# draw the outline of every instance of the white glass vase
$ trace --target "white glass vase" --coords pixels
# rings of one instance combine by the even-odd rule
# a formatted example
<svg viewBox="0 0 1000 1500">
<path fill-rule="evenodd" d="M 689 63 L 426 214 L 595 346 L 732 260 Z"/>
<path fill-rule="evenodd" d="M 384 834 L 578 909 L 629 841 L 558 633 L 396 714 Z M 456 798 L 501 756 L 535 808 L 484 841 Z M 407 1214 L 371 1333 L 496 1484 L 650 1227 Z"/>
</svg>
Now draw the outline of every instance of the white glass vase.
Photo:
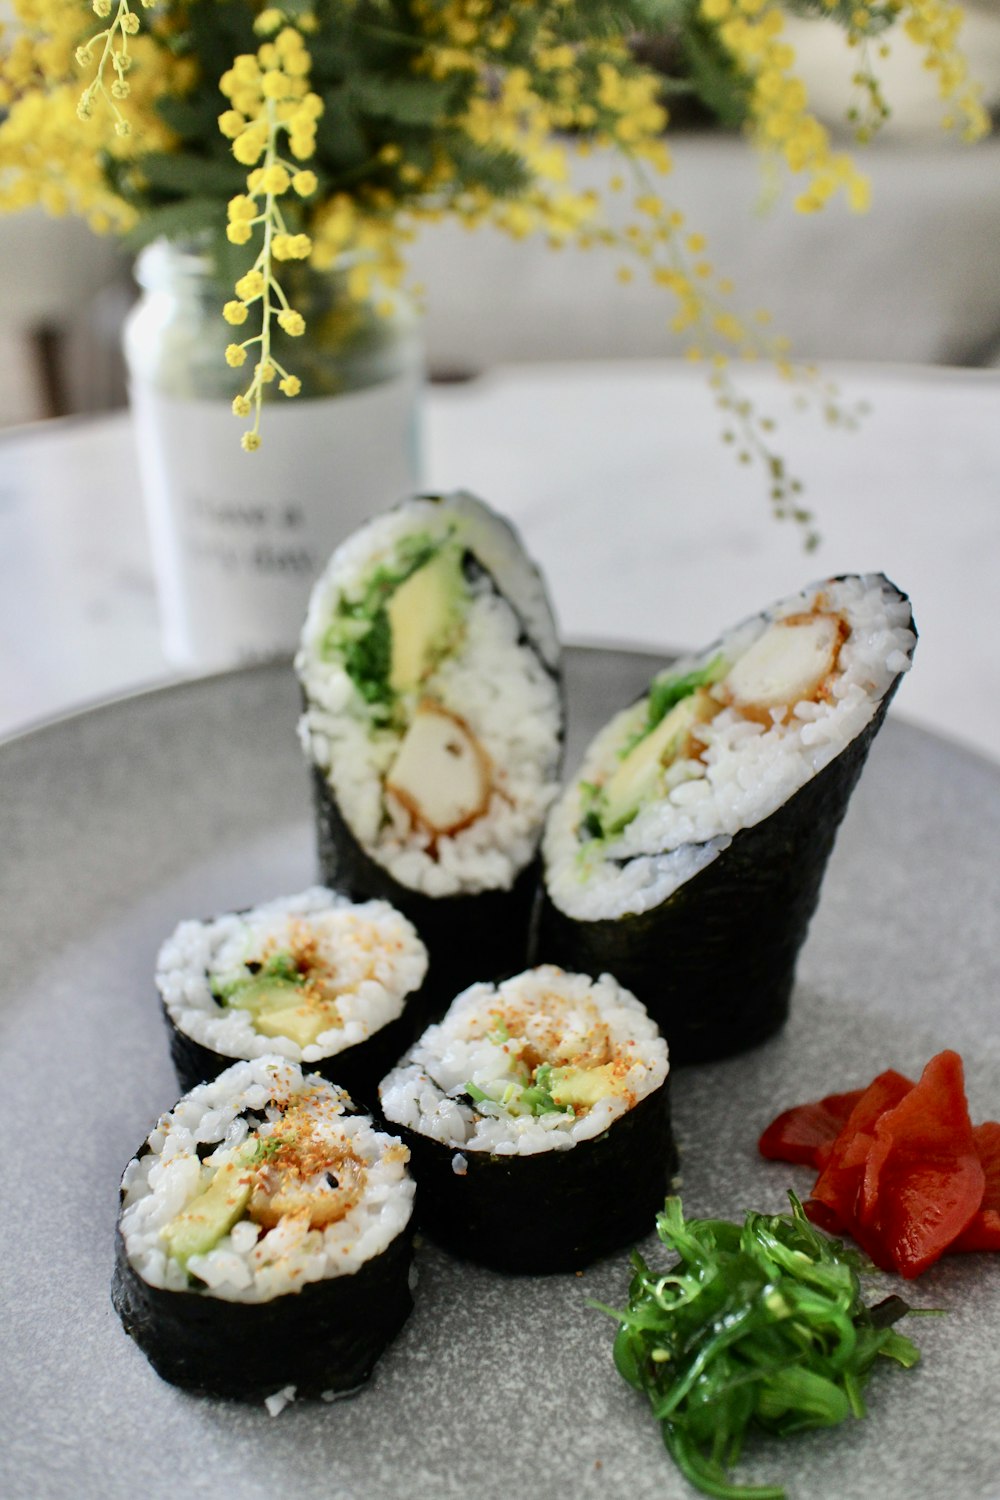
<svg viewBox="0 0 1000 1500">
<path fill-rule="evenodd" d="M 363 303 L 348 295 L 346 265 L 321 274 L 300 265 L 282 267 L 289 300 L 306 317 L 306 334 L 294 339 L 278 333 L 273 343 L 275 357 L 302 380 L 302 394 L 290 399 L 269 385 L 261 423 L 262 447 L 250 454 L 240 448 L 243 423 L 232 414 L 232 399 L 248 386 L 250 364 L 232 370 L 225 361 L 225 346 L 246 336 L 224 322 L 221 308 L 233 296 L 231 280 L 219 274 L 211 253 L 161 240 L 142 251 L 136 272 L 143 294 L 126 323 L 125 348 L 142 480 L 153 546 L 166 654 L 178 665 L 212 669 L 290 651 L 297 641 L 311 585 L 335 545 L 368 516 L 391 505 L 419 486 L 418 401 L 423 376 L 418 317 L 405 298 L 380 290 Z"/>
</svg>

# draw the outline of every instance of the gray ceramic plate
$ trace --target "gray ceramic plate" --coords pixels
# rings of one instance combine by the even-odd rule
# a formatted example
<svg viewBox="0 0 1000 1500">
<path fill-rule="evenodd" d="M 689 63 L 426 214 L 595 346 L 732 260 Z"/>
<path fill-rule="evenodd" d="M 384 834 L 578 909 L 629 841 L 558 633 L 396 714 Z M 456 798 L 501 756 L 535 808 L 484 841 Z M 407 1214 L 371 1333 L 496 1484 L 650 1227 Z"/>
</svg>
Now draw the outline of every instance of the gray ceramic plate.
<svg viewBox="0 0 1000 1500">
<path fill-rule="evenodd" d="M 622 1301 L 629 1277 L 624 1253 L 577 1277 L 510 1280 L 421 1248 L 417 1309 L 364 1394 L 334 1406 L 295 1404 L 274 1421 L 262 1410 L 187 1396 L 160 1382 L 121 1329 L 108 1301 L 118 1175 L 176 1091 L 151 982 L 156 947 L 181 917 L 235 907 L 304 886 L 315 877 L 306 777 L 294 735 L 298 691 L 288 668 L 269 665 L 133 698 L 57 724 L 0 747 L 0 897 L 6 956 L 0 967 L 3 1357 L 0 1373 L 0 1493 L 13 1497 L 385 1500 L 508 1500 L 512 1496 L 660 1499 L 691 1494 L 670 1463 L 643 1402 L 613 1372 L 611 1323 L 585 1300 Z M 875 747 L 838 840 L 784 1034 L 752 1055 L 676 1075 L 673 1093 L 687 1211 L 720 1216 L 783 1208 L 786 1184 L 805 1192 L 812 1174 L 759 1160 L 755 1139 L 778 1107 L 865 1082 L 888 1064 L 912 1074 L 943 1045 L 963 1052 L 974 1119 L 1000 1115 L 1000 931 L 1000 769 L 891 719 Z M 913 1374 L 880 1369 L 870 1387 L 870 1420 L 748 1451 L 744 1478 L 786 1482 L 793 1496 L 968 1499 L 1000 1496 L 1000 1423 L 997 1418 L 1000 1257 L 947 1259 L 915 1285 L 916 1301 L 948 1312 L 912 1325 L 925 1359 Z M 570 652 L 571 759 L 600 722 L 645 685 L 652 660 L 634 653 Z"/>
</svg>

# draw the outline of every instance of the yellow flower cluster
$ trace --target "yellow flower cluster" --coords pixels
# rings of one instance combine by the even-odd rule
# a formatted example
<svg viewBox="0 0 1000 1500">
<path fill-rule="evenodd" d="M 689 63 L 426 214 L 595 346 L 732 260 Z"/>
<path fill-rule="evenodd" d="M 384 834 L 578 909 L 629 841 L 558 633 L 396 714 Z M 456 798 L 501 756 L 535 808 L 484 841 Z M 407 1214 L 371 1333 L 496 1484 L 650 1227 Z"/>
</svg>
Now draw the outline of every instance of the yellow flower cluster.
<svg viewBox="0 0 1000 1500">
<path fill-rule="evenodd" d="M 108 27 L 90 37 L 76 49 L 75 60 L 82 69 L 93 63 L 95 49 L 101 48 L 94 77 L 81 96 L 78 105 L 78 116 L 85 121 L 91 118 L 97 98 L 101 98 L 109 108 L 114 119 L 116 134 L 124 136 L 130 134 L 131 126 L 117 105 L 129 96 L 130 86 L 126 76 L 132 64 L 128 39 L 139 32 L 139 18 L 130 8 L 128 0 L 118 0 L 115 14 Z M 112 0 L 92 0 L 93 13 L 101 20 L 111 17 Z M 140 0 L 144 8 L 150 7 L 155 0 Z M 107 81 L 109 71 L 115 75 L 112 82 Z"/>
<path fill-rule="evenodd" d="M 669 171 L 669 156 L 662 140 L 668 117 L 659 100 L 660 81 L 652 74 L 623 72 L 629 54 L 621 39 L 608 39 L 597 53 L 593 76 L 581 71 L 578 48 L 559 43 L 553 32 L 543 28 L 534 49 L 535 77 L 524 66 L 512 66 L 474 93 L 457 123 L 467 141 L 484 148 L 505 147 L 522 160 L 532 176 L 531 186 L 513 197 L 494 198 L 483 190 L 469 190 L 449 200 L 446 209 L 470 229 L 489 222 L 518 240 L 542 232 L 555 248 L 572 241 L 587 243 L 600 206 L 593 190 L 578 192 L 569 186 L 571 149 L 565 142 L 565 132 L 589 131 L 595 144 L 620 148 L 631 160 L 651 162 L 659 171 Z M 513 23 L 506 15 L 501 26 L 488 16 L 492 8 L 476 0 L 454 0 L 427 13 L 444 35 L 447 45 L 431 48 L 414 66 L 435 75 L 460 69 L 483 72 L 477 51 L 481 42 L 501 48 L 509 40 Z M 408 206 L 407 217 L 416 222 L 433 222 L 444 216 L 440 200 L 456 172 L 446 157 L 440 157 L 422 184 L 427 199 Z M 388 278 L 397 280 L 401 267 L 390 259 L 383 263 Z M 341 204 L 337 218 L 345 227 L 350 212 Z"/>
<path fill-rule="evenodd" d="M 963 17 L 960 7 L 945 0 L 899 0 L 905 33 L 924 52 L 926 68 L 937 74 L 940 97 L 951 109 L 942 122 L 946 128 L 960 130 L 964 139 L 971 142 L 983 136 L 989 130 L 989 120 L 981 102 L 979 89 L 969 81 L 967 65 L 957 43 Z"/>
<path fill-rule="evenodd" d="M 274 382 L 289 397 L 302 386 L 275 358 L 272 332 L 301 337 L 306 322 L 287 296 L 302 260 L 318 269 L 347 264 L 348 292 L 361 302 L 384 286 L 386 306 L 405 275 L 405 249 L 419 226 L 450 215 L 469 229 L 491 223 L 515 238 L 541 233 L 553 247 L 601 247 L 614 255 L 620 282 L 647 275 L 669 297 L 669 322 L 693 357 L 709 359 L 718 400 L 733 421 L 732 440 L 768 465 L 776 509 L 802 518 L 791 482 L 761 436 L 767 429 L 729 385 L 727 358 L 768 356 L 789 373 L 786 351 L 758 319 L 736 317 L 699 237 L 665 199 L 661 179 L 671 170 L 660 78 L 635 61 L 628 34 L 607 24 L 602 7 L 576 0 L 400 0 L 392 7 L 327 0 L 317 17 L 299 4 L 287 11 L 253 0 L 131 0 L 13 0 L 20 25 L 0 62 L 1 211 L 40 203 L 52 212 L 81 211 L 95 229 L 128 229 L 141 202 L 167 233 L 187 233 L 216 191 L 210 171 L 221 164 L 194 129 L 173 138 L 155 106 L 162 97 L 181 106 L 172 117 L 191 119 L 218 82 L 227 103 L 217 122 L 245 176 L 245 188 L 227 201 L 226 237 L 252 257 L 223 312 L 233 328 L 253 324 L 253 335 L 228 345 L 226 360 L 236 369 L 253 357 L 253 379 L 233 403 L 238 416 L 254 418 L 243 447 L 259 447 L 263 391 Z M 868 205 L 868 182 L 813 115 L 783 25 L 792 0 L 695 0 L 678 12 L 713 30 L 748 113 L 754 143 L 801 180 L 795 206 L 812 213 L 840 194 L 857 211 Z M 860 0 L 849 14 L 845 0 L 816 0 L 840 20 L 859 59 L 854 82 L 867 93 L 873 126 L 886 112 L 868 50 L 896 23 L 924 53 L 950 111 L 947 121 L 971 139 L 985 129 L 985 116 L 956 43 L 962 11 L 952 0 Z M 336 92 L 353 47 L 370 90 L 384 88 L 385 113 L 346 102 L 347 167 L 338 151 L 315 150 L 324 89 Z M 618 153 L 633 188 L 632 211 L 623 221 L 597 193 L 574 185 L 573 160 L 597 147 Z M 255 31 L 255 48 L 236 58 L 220 80 L 199 71 L 215 53 L 191 21 L 195 6 L 207 28 L 215 11 Z M 163 157 L 175 151 L 192 164 L 191 205 Z M 426 116 L 396 106 L 436 96 L 446 101 Z M 391 60 L 384 75 L 372 61 L 373 38 Z M 306 40 L 315 33 L 337 45 L 314 53 Z M 361 145 L 350 160 L 351 128 Z"/>
<path fill-rule="evenodd" d="M 750 106 L 753 135 L 758 146 L 782 159 L 793 174 L 804 173 L 809 181 L 794 201 L 798 211 L 809 213 L 821 209 L 837 192 L 844 192 L 852 210 L 865 211 L 870 199 L 869 183 L 847 154 L 833 152 L 828 132 L 809 111 L 807 92 L 801 80 L 794 75 L 795 54 L 784 38 L 784 15 L 778 0 L 700 0 L 700 13 L 751 85 Z M 868 6 L 860 0 L 847 27 L 847 43 L 863 53 L 854 81 L 869 95 L 870 119 L 856 130 L 859 140 L 865 140 L 888 113 L 875 72 L 867 56 L 868 40 L 884 31 L 887 19 L 901 18 L 906 35 L 925 51 L 925 66 L 938 74 L 940 95 L 954 107 L 943 123 L 949 128 L 961 127 L 965 139 L 973 141 L 988 130 L 988 121 L 957 44 L 963 12 L 948 0 L 887 0 L 887 4 Z M 833 10 L 837 0 L 823 0 L 828 9 Z"/>
<path fill-rule="evenodd" d="M 311 60 L 301 30 L 285 23 L 283 13 L 274 8 L 262 11 L 254 27 L 265 38 L 256 54 L 239 55 L 220 81 L 220 88 L 232 106 L 219 117 L 219 129 L 231 141 L 235 160 L 250 168 L 246 192 L 229 200 L 227 236 L 232 244 L 246 245 L 258 229 L 262 231 L 261 245 L 252 267 L 235 283 L 236 299 L 226 303 L 222 314 L 233 327 L 246 323 L 252 304 L 260 304 L 260 332 L 239 343 L 231 343 L 226 349 L 226 361 L 234 368 L 242 366 L 253 348 L 257 353 L 252 382 L 233 402 L 234 415 L 243 418 L 253 415 L 253 425 L 240 440 L 246 452 L 260 447 L 260 417 L 265 386 L 277 379 L 280 391 L 291 398 L 301 392 L 301 380 L 277 361 L 272 350 L 273 322 L 290 338 L 305 333 L 305 319 L 290 303 L 274 269 L 276 263 L 310 258 L 314 244 L 308 233 L 291 231 L 280 201 L 290 193 L 301 200 L 312 196 L 319 186 L 315 172 L 297 165 L 314 155 L 317 122 L 323 112 L 322 100 L 308 88 Z M 294 162 L 281 157 L 277 147 L 284 136 Z"/>
<path fill-rule="evenodd" d="M 744 76 L 751 82 L 750 109 L 754 139 L 765 151 L 777 154 L 794 174 L 805 173 L 808 183 L 795 199 L 796 210 L 806 213 L 818 211 L 839 191 L 845 192 L 851 208 L 859 212 L 867 208 L 870 195 L 869 183 L 848 155 L 832 151 L 829 133 L 809 111 L 806 87 L 794 74 L 795 53 L 783 38 L 784 16 L 779 5 L 768 0 L 700 0 L 700 15 L 715 28 L 720 41 Z"/>
<path fill-rule="evenodd" d="M 535 54 L 555 85 L 555 101 L 542 95 L 526 68 L 512 67 L 490 89 L 474 95 L 460 122 L 465 135 L 475 144 L 508 146 L 528 164 L 534 179 L 529 189 L 508 200 L 471 192 L 449 206 L 469 229 L 490 222 L 517 239 L 542 232 L 554 249 L 568 244 L 609 249 L 619 260 L 617 279 L 628 284 L 639 270 L 672 299 L 675 311 L 666 321 L 673 332 L 685 336 L 689 358 L 709 360 L 716 400 L 730 422 L 726 435 L 745 463 L 756 457 L 768 472 L 774 513 L 806 523 L 810 518 L 797 499 L 800 486 L 768 444 L 769 419 L 756 417 L 750 402 L 735 389 L 728 357 L 771 358 L 790 376 L 786 341 L 769 334 L 763 320 L 739 319 L 728 305 L 733 286 L 717 275 L 707 258 L 704 238 L 686 230 L 684 216 L 665 201 L 659 181 L 671 172 L 671 158 L 662 137 L 668 121 L 654 76 L 623 74 L 623 45 L 611 40 L 595 70 L 596 87 L 582 74 L 574 48 L 552 46 Z M 619 150 L 629 165 L 637 191 L 634 220 L 614 228 L 596 191 L 572 187 L 571 155 L 589 156 L 594 145 Z M 447 71 L 475 67 L 477 0 L 455 0 L 434 12 L 447 35 Z M 376 256 L 379 242 L 370 215 L 345 196 L 330 207 L 330 220 L 338 224 L 337 248 L 364 242 Z M 407 218 L 422 223 L 442 216 L 432 203 L 411 205 Z M 556 133 L 584 128 L 591 134 L 573 149 Z M 397 217 L 389 247 L 397 255 L 401 229 Z M 827 410 L 835 421 L 844 418 L 825 392 Z M 437 163 L 438 183 L 448 181 L 448 163 Z M 620 177 L 612 183 L 619 191 L 625 184 Z"/>
<path fill-rule="evenodd" d="M 111 27 L 82 43 L 88 7 L 77 0 L 14 0 L 18 26 L 8 40 L 0 77 L 0 106 L 7 114 L 0 124 L 0 212 L 18 211 L 36 205 L 55 215 L 80 214 L 96 232 L 123 232 L 135 223 L 135 209 L 112 187 L 104 164 L 129 162 L 145 150 L 169 150 L 173 138 L 156 113 L 155 102 L 162 94 L 181 94 L 190 84 L 190 67 L 177 59 L 167 62 L 148 38 L 134 35 L 139 23 L 136 15 L 120 4 Z M 141 133 L 123 129 L 118 101 L 127 96 L 130 113 L 144 122 Z M 95 73 L 81 98 L 81 70 L 91 65 L 97 48 L 101 50 Z M 110 16 L 110 0 L 94 0 L 98 15 Z M 115 82 L 104 85 L 109 60 Z M 80 113 L 89 117 L 82 127 Z"/>
</svg>

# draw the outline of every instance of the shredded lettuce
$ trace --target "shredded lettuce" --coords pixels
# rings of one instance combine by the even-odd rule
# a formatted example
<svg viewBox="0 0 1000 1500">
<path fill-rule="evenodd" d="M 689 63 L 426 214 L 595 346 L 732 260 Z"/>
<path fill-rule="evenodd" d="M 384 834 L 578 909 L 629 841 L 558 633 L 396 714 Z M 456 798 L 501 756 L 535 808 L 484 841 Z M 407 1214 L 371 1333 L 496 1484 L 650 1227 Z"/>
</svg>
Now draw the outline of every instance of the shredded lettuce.
<svg viewBox="0 0 1000 1500">
<path fill-rule="evenodd" d="M 375 568 L 364 583 L 360 596 L 354 599 L 342 598 L 321 642 L 320 654 L 325 659 L 341 658 L 345 669 L 361 695 L 379 718 L 389 719 L 395 696 L 390 685 L 392 645 L 390 623 L 386 605 L 397 588 L 441 551 L 450 539 L 451 533 L 439 536 L 418 532 L 403 537 L 397 545 L 392 562 L 381 564 Z"/>
<path fill-rule="evenodd" d="M 581 816 L 580 831 L 588 836 L 591 840 L 600 839 L 605 835 L 602 820 L 603 799 L 601 790 L 596 784 L 581 780 L 579 785 Z"/>
<path fill-rule="evenodd" d="M 522 1091 L 518 1103 L 521 1110 L 537 1115 L 549 1113 L 575 1113 L 573 1105 L 560 1105 L 555 1102 L 551 1094 L 552 1074 L 553 1070 L 550 1064 L 544 1063 L 535 1068 L 531 1084 Z"/>
<path fill-rule="evenodd" d="M 551 1088 L 553 1068 L 549 1063 L 541 1063 L 529 1074 L 525 1073 L 525 1082 L 510 1081 L 505 1084 L 499 1097 L 492 1095 L 470 1080 L 463 1084 L 463 1091 L 476 1104 L 496 1104 L 512 1115 L 530 1114 L 536 1116 L 548 1113 L 575 1113 L 574 1105 L 558 1105 L 552 1097 Z"/>
<path fill-rule="evenodd" d="M 613 1355 L 621 1377 L 648 1397 L 669 1452 L 690 1483 L 707 1495 L 729 1499 L 784 1500 L 780 1486 L 745 1487 L 729 1479 L 750 1426 L 781 1437 L 867 1414 L 861 1392 L 879 1355 L 908 1369 L 920 1359 L 916 1346 L 890 1326 L 911 1310 L 898 1296 L 870 1308 L 862 1300 L 858 1271 L 871 1269 L 862 1257 L 812 1227 L 793 1193 L 792 1213 L 772 1216 L 748 1212 L 743 1226 L 720 1220 L 685 1220 L 680 1199 L 669 1197 L 656 1223 L 660 1239 L 680 1257 L 667 1271 L 653 1270 L 636 1250 L 627 1308 L 619 1311 L 592 1301 L 589 1305 L 619 1320 Z"/>
<path fill-rule="evenodd" d="M 272 1159 L 277 1155 L 285 1143 L 282 1138 L 274 1135 L 266 1137 L 257 1137 L 253 1154 L 247 1157 L 245 1165 L 250 1166 L 255 1166 Z"/>
<path fill-rule="evenodd" d="M 726 663 L 722 653 L 717 653 L 705 666 L 683 675 L 654 678 L 649 694 L 647 723 L 641 737 L 655 729 L 671 710 L 681 701 L 702 687 L 708 687 L 721 680 L 726 671 Z"/>
<path fill-rule="evenodd" d="M 280 950 L 268 956 L 261 964 L 246 964 L 244 972 L 228 978 L 217 976 L 210 977 L 210 985 L 213 996 L 222 1004 L 229 1004 L 234 997 L 251 985 L 258 985 L 263 981 L 291 984 L 301 984 L 305 982 L 305 977 L 300 970 L 296 960 L 289 951 Z"/>
</svg>

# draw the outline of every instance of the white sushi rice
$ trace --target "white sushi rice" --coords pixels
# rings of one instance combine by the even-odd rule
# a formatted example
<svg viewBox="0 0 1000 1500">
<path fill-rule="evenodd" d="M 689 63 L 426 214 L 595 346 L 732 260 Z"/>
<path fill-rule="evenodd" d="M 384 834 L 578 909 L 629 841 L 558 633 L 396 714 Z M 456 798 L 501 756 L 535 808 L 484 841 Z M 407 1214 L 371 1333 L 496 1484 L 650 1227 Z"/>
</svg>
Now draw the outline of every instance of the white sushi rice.
<svg viewBox="0 0 1000 1500">
<path fill-rule="evenodd" d="M 361 845 L 402 885 L 436 897 L 509 887 L 535 853 L 545 816 L 556 794 L 562 719 L 558 687 L 550 670 L 559 658 L 553 623 L 539 574 L 526 562 L 510 529 L 473 497 L 458 495 L 439 503 L 416 499 L 369 524 L 338 549 L 313 593 L 296 665 L 307 701 L 298 729 L 304 752 L 325 776 L 348 827 Z M 431 841 L 383 792 L 383 781 L 399 750 L 402 732 L 375 724 L 369 707 L 341 663 L 323 658 L 321 645 L 340 598 L 359 589 L 376 566 L 391 560 L 402 538 L 419 532 L 441 537 L 451 533 L 480 559 L 501 592 L 484 576 L 472 581 L 461 643 L 424 683 L 424 693 L 466 722 L 492 765 L 493 789 L 487 812 L 458 833 Z"/>
<path fill-rule="evenodd" d="M 180 923 L 158 954 L 156 982 L 173 1025 L 200 1044 L 228 1057 L 248 1059 L 278 1054 L 294 1062 L 315 1063 L 356 1045 L 401 1015 L 408 996 L 420 989 L 427 971 L 428 955 L 412 924 L 384 900 L 356 904 L 322 887 L 312 887 L 298 894 L 278 898 L 246 912 L 227 914 L 205 922 L 190 920 Z M 266 952 L 293 949 L 304 931 L 315 941 L 317 957 L 337 988 L 336 1006 L 341 1022 L 304 1047 L 290 1038 L 264 1036 L 255 1029 L 249 1012 L 235 1007 L 221 1007 L 214 997 L 213 984 L 246 972 L 244 965 Z"/>
<path fill-rule="evenodd" d="M 369 1116 L 342 1114 L 346 1094 L 275 1055 L 233 1065 L 213 1081 L 195 1088 L 159 1121 L 148 1139 L 146 1152 L 129 1163 L 122 1180 L 123 1204 L 121 1228 L 130 1265 L 150 1286 L 168 1290 L 189 1291 L 188 1270 L 201 1280 L 211 1295 L 232 1302 L 259 1303 L 298 1290 L 307 1283 L 353 1273 L 384 1251 L 405 1227 L 413 1210 L 414 1184 L 406 1169 L 407 1151 L 396 1138 L 375 1130 Z M 199 1160 L 197 1146 L 216 1143 L 229 1152 L 245 1142 L 251 1128 L 241 1114 L 245 1109 L 264 1114 L 268 1123 L 259 1128 L 262 1139 L 273 1129 L 278 1134 L 285 1110 L 307 1091 L 318 1102 L 316 1132 L 320 1140 L 349 1148 L 365 1164 L 364 1194 L 339 1221 L 314 1229 L 301 1217 L 287 1216 L 266 1231 L 249 1219 L 239 1220 L 208 1253 L 190 1256 L 186 1270 L 169 1252 L 161 1231 L 206 1188 L 213 1168 Z"/>
<path fill-rule="evenodd" d="M 401 1064 L 380 1085 L 381 1109 L 386 1120 L 458 1149 L 451 1163 L 456 1175 L 465 1175 L 469 1152 L 527 1156 L 548 1150 L 564 1150 L 602 1133 L 614 1121 L 663 1084 L 668 1072 L 667 1046 L 641 1002 L 606 974 L 595 980 L 547 964 L 497 985 L 474 984 L 456 999 L 441 1022 L 429 1028 Z M 496 1103 L 471 1104 L 464 1094 L 470 1081 L 486 1094 L 501 1094 L 513 1075 L 519 1053 L 526 1046 L 562 1067 L 597 1043 L 606 1046 L 616 1068 L 616 1088 L 582 1111 L 515 1115 Z M 510 1034 L 506 1041 L 497 1040 L 500 1016 Z"/>
<path fill-rule="evenodd" d="M 810 611 L 820 594 L 826 611 L 843 615 L 850 630 L 840 649 L 830 702 L 802 701 L 767 727 L 726 708 L 698 731 L 707 747 L 694 779 L 681 780 L 660 800 L 649 803 L 617 836 L 599 842 L 582 840 L 579 831 L 584 812 L 581 783 L 599 783 L 617 765 L 619 751 L 646 712 L 633 706 L 616 716 L 593 740 L 575 777 L 551 812 L 543 841 L 548 895 L 560 910 L 578 920 L 612 919 L 653 909 L 717 857 L 739 831 L 765 820 L 826 766 L 868 725 L 896 676 L 909 669 L 916 639 L 909 604 L 882 575 L 863 575 L 817 583 L 735 628 L 707 650 L 672 663 L 669 674 L 681 676 L 703 667 L 721 652 L 728 668 L 752 646 L 772 621 Z"/>
<path fill-rule="evenodd" d="M 266 1397 L 264 1403 L 269 1415 L 273 1418 L 278 1417 L 285 1407 L 293 1403 L 295 1398 L 296 1390 L 295 1385 L 287 1385 L 280 1390 Z"/>
</svg>

